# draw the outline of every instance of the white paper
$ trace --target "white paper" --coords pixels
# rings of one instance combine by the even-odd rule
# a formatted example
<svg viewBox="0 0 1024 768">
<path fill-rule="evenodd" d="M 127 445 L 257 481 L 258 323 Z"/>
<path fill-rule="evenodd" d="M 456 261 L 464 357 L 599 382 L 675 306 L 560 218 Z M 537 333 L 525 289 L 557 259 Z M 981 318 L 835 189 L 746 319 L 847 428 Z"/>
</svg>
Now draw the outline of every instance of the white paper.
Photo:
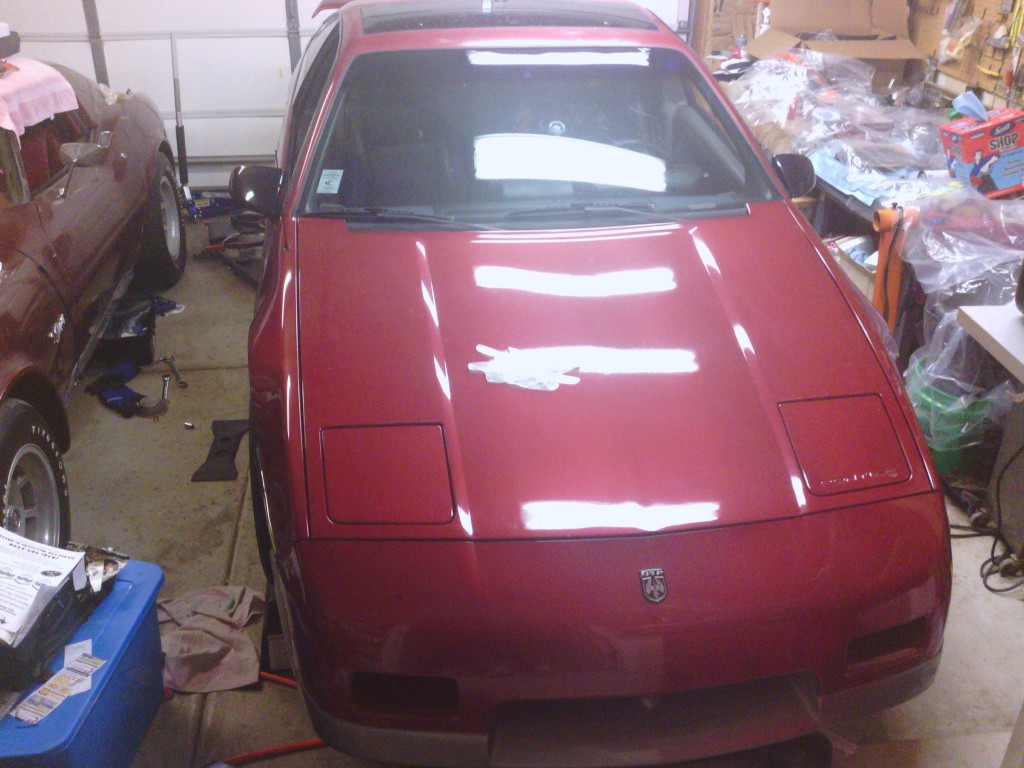
<svg viewBox="0 0 1024 768">
<path fill-rule="evenodd" d="M 0 528 L 0 642 L 15 646 L 25 635 L 48 602 L 70 577 L 76 590 L 85 587 L 84 554 L 51 547 L 31 541 Z"/>
<path fill-rule="evenodd" d="M 343 177 L 343 170 L 337 169 L 324 169 L 321 174 L 317 192 L 319 194 L 337 194 Z"/>
<path fill-rule="evenodd" d="M 85 655 L 92 656 L 92 639 L 88 638 L 77 643 L 66 645 L 64 651 L 64 666 L 67 667 L 80 656 Z M 80 679 L 72 688 L 69 695 L 85 692 L 91 689 L 91 676 Z"/>
</svg>

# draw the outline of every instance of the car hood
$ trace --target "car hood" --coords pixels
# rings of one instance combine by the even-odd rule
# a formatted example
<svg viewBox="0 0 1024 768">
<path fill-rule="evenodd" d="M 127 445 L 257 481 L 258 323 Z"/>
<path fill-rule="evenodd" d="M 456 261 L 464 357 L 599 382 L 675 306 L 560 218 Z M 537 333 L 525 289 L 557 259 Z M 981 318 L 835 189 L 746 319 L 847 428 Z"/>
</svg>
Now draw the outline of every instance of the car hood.
<svg viewBox="0 0 1024 768">
<path fill-rule="evenodd" d="M 359 232 L 336 220 L 300 219 L 297 226 L 300 363 L 311 529 L 314 535 L 509 538 L 624 535 L 756 522 L 932 489 L 910 425 L 856 313 L 844 297 L 835 276 L 785 203 L 752 204 L 747 215 L 694 222 L 546 232 Z"/>
</svg>

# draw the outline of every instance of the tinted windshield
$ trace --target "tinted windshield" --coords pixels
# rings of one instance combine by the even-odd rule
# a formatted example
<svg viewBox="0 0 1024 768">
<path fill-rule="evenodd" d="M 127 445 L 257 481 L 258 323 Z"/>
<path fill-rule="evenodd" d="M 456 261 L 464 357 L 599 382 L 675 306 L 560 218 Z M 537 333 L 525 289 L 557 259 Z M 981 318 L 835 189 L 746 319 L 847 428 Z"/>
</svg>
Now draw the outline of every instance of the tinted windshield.
<svg viewBox="0 0 1024 768">
<path fill-rule="evenodd" d="M 446 227 L 563 228 L 743 214 L 747 203 L 770 199 L 776 194 L 749 146 L 694 67 L 678 51 L 645 49 L 547 50 L 406 51 L 363 55 L 352 63 L 316 152 L 302 214 L 341 216 L 360 226 L 408 229 Z"/>
</svg>

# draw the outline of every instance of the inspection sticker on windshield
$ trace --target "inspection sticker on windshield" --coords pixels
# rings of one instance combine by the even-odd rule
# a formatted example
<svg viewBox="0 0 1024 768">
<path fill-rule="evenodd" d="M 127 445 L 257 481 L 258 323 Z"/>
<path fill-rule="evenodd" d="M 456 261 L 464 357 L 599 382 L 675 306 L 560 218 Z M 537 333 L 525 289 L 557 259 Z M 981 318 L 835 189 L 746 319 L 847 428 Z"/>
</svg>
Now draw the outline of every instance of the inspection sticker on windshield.
<svg viewBox="0 0 1024 768">
<path fill-rule="evenodd" d="M 343 169 L 324 169 L 321 174 L 319 184 L 317 190 L 317 194 L 336 194 L 339 190 L 343 174 Z"/>
</svg>

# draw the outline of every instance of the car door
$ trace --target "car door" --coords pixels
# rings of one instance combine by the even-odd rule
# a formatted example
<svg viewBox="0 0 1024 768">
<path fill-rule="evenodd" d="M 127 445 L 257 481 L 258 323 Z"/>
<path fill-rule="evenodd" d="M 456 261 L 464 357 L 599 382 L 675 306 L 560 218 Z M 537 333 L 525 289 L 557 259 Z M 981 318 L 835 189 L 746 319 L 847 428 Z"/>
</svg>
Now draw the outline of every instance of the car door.
<svg viewBox="0 0 1024 768">
<path fill-rule="evenodd" d="M 29 128 L 22 137 L 22 157 L 32 196 L 41 224 L 52 250 L 53 266 L 71 313 L 69 330 L 73 338 L 76 358 L 85 352 L 93 336 L 100 330 L 108 308 L 127 286 L 129 261 L 137 245 L 132 193 L 138 195 L 138 190 L 130 189 L 129 156 L 131 141 L 131 123 L 127 118 L 118 119 L 110 131 L 88 128 L 87 117 L 68 111 Z M 77 167 L 70 169 L 62 164 L 59 155 L 59 146 L 70 141 L 87 141 L 97 139 L 104 147 L 103 161 L 94 167 Z"/>
<path fill-rule="evenodd" d="M 46 375 L 61 389 L 66 386 L 75 361 L 73 340 L 65 332 L 70 314 L 55 254 L 44 231 L 36 203 L 31 197 L 22 169 L 19 141 L 13 132 L 0 129 L 0 168 L 3 172 L 0 184 L 0 386 L 5 387 L 25 368 L 34 367 Z"/>
</svg>

